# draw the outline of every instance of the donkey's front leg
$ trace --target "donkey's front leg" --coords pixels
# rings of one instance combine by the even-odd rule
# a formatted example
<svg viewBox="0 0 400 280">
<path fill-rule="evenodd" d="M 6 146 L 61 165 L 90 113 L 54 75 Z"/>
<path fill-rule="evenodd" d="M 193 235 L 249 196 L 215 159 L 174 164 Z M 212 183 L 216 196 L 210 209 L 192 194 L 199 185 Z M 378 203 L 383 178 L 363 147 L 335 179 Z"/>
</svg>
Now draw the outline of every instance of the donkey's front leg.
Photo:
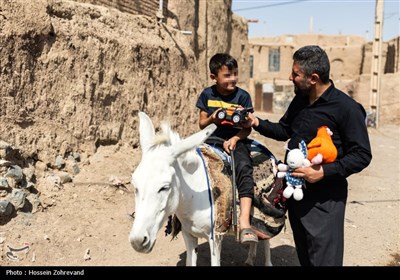
<svg viewBox="0 0 400 280">
<path fill-rule="evenodd" d="M 223 235 L 214 235 L 214 239 L 212 240 L 210 237 L 209 242 L 211 257 L 211 266 L 220 266 L 220 258 Z"/>
<path fill-rule="evenodd" d="M 197 254 L 198 238 L 193 236 L 190 234 L 186 232 L 182 231 L 182 234 L 184 239 L 186 250 L 186 266 L 196 266 L 197 264 Z"/>
</svg>

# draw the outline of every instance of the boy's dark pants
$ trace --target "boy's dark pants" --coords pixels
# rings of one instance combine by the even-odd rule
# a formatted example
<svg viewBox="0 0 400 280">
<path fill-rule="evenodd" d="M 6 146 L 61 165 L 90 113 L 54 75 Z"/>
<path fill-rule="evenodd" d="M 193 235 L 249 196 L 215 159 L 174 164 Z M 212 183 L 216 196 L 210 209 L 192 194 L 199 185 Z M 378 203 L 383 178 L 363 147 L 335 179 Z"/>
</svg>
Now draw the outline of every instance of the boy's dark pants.
<svg viewBox="0 0 400 280">
<path fill-rule="evenodd" d="M 235 149 L 233 153 L 235 164 L 236 186 L 237 184 L 239 198 L 244 197 L 249 197 L 253 199 L 254 195 L 254 189 L 255 183 L 253 177 L 253 167 L 252 160 L 250 156 L 250 153 L 244 141 L 238 141 Z"/>
</svg>

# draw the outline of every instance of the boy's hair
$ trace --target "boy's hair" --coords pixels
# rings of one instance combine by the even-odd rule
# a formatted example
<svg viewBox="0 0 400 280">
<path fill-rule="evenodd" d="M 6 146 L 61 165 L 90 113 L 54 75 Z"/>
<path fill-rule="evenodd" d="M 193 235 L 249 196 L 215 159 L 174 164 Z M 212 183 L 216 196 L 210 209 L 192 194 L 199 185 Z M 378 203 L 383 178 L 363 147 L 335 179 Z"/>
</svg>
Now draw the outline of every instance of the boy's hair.
<svg viewBox="0 0 400 280">
<path fill-rule="evenodd" d="M 316 45 L 311 45 L 309 46 L 305 46 L 299 49 L 295 52 L 293 56 L 293 60 L 300 65 L 301 69 L 308 78 L 314 73 L 318 74 L 322 82 L 325 83 L 329 82 L 330 66 L 329 59 L 325 51 Z"/>
<path fill-rule="evenodd" d="M 211 73 L 215 75 L 217 75 L 219 70 L 223 66 L 225 66 L 230 70 L 237 68 L 238 68 L 237 60 L 230 55 L 226 53 L 217 53 L 210 59 L 209 68 Z"/>
</svg>

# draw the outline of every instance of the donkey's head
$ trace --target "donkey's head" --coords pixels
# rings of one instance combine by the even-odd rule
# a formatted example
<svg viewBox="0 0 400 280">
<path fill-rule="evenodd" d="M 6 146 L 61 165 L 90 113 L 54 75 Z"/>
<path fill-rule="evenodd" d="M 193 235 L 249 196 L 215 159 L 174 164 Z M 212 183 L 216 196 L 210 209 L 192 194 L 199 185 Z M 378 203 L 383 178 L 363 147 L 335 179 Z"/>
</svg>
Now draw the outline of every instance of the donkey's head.
<svg viewBox="0 0 400 280">
<path fill-rule="evenodd" d="M 155 134 L 154 127 L 149 117 L 145 113 L 139 112 L 140 123 L 139 128 L 142 157 L 141 161 L 132 175 L 132 183 L 135 189 L 135 220 L 129 236 L 132 247 L 138 252 L 149 253 L 152 249 L 155 243 L 157 233 L 170 215 L 174 213 L 178 207 L 181 175 L 184 172 L 176 169 L 183 165 L 177 164 L 177 159 L 185 157 L 188 151 L 192 150 L 204 141 L 205 141 L 217 127 L 213 124 L 183 140 L 166 125 L 161 126 L 163 133 L 159 135 Z"/>
</svg>

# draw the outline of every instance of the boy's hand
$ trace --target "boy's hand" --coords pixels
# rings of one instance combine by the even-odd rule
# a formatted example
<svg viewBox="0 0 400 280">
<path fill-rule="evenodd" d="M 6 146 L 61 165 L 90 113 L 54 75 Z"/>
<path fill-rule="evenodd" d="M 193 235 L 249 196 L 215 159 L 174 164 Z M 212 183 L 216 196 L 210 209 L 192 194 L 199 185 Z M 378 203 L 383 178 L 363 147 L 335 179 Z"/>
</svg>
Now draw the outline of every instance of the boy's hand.
<svg viewBox="0 0 400 280">
<path fill-rule="evenodd" d="M 240 138 L 234 137 L 230 138 L 229 140 L 225 141 L 224 140 L 223 147 L 224 149 L 228 154 L 236 148 L 236 144 L 239 139 Z"/>
<path fill-rule="evenodd" d="M 211 123 L 214 123 L 218 125 L 221 124 L 221 123 L 223 120 L 217 118 L 217 114 L 223 109 L 221 108 L 217 109 L 210 117 L 211 119 Z"/>
</svg>

